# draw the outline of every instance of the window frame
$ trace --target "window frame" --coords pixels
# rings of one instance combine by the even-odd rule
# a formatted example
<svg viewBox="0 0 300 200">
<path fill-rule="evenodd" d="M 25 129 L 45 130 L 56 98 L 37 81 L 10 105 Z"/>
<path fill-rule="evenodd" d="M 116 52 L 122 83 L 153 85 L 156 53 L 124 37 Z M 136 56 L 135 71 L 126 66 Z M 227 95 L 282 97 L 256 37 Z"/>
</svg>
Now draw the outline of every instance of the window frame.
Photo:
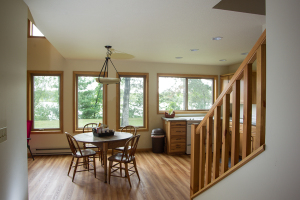
<svg viewBox="0 0 300 200">
<path fill-rule="evenodd" d="M 91 71 L 73 71 L 73 132 L 76 133 L 82 133 L 82 128 L 79 128 L 78 125 L 78 114 L 77 110 L 78 108 L 77 104 L 78 100 L 78 96 L 77 91 L 78 93 L 77 87 L 78 89 L 78 76 L 89 76 L 97 78 L 99 76 L 99 72 Z M 107 85 L 103 85 L 103 96 L 104 94 L 103 103 L 103 123 L 106 124 L 107 124 Z"/>
<path fill-rule="evenodd" d="M 60 128 L 58 129 L 34 129 L 32 125 L 32 129 L 31 133 L 34 134 L 53 134 L 58 133 L 60 134 L 64 132 L 63 124 L 63 78 L 64 72 L 62 71 L 36 71 L 28 70 L 27 73 L 27 119 L 30 120 L 34 121 L 34 117 L 33 116 L 34 112 L 33 107 L 33 77 L 36 76 L 59 76 L 60 78 L 59 98 L 60 121 Z"/>
<path fill-rule="evenodd" d="M 118 78 L 123 77 L 140 77 L 144 78 L 144 126 L 142 127 L 137 127 L 137 131 L 148 131 L 149 123 L 149 73 L 144 73 L 126 72 L 118 72 L 117 76 Z M 116 128 L 119 132 L 120 131 L 122 127 L 120 125 L 120 84 L 116 84 Z"/>
<path fill-rule="evenodd" d="M 30 38 L 45 38 L 45 36 L 34 36 L 32 35 L 33 31 L 33 22 L 28 19 L 28 28 L 27 37 Z"/>
<path fill-rule="evenodd" d="M 172 77 L 177 78 L 196 79 L 213 79 L 213 100 L 212 104 L 215 102 L 218 95 L 218 75 L 209 75 L 191 74 L 179 74 L 161 73 L 157 73 L 157 114 L 163 114 L 167 111 L 165 110 L 159 110 L 159 78 L 162 77 Z M 189 114 L 202 113 L 206 113 L 210 110 L 187 110 L 188 106 L 185 107 L 187 107 L 186 110 L 176 110 L 174 111 L 178 114 Z M 186 95 L 186 101 L 188 105 L 188 95 Z M 189 87 L 187 86 L 186 86 L 187 88 Z"/>
</svg>

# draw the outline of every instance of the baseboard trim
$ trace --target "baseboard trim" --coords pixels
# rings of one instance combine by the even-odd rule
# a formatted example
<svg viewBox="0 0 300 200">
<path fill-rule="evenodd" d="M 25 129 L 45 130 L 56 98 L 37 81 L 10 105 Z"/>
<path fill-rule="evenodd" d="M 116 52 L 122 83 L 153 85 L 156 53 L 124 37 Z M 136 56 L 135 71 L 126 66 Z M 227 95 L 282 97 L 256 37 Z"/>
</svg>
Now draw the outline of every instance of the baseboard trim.
<svg viewBox="0 0 300 200">
<path fill-rule="evenodd" d="M 35 152 L 33 155 L 33 156 L 44 155 L 69 155 L 72 153 L 70 152 L 45 152 L 39 153 Z M 152 151 L 152 148 L 139 148 L 141 149 L 136 149 L 136 152 L 148 152 Z M 38 150 L 65 150 L 70 148 L 54 148 L 56 149 L 52 148 L 54 149 L 35 149 Z M 30 158 L 31 158 L 31 157 L 30 153 L 27 153 L 27 157 Z M 107 153 L 112 153 L 112 151 L 110 148 Z"/>
</svg>

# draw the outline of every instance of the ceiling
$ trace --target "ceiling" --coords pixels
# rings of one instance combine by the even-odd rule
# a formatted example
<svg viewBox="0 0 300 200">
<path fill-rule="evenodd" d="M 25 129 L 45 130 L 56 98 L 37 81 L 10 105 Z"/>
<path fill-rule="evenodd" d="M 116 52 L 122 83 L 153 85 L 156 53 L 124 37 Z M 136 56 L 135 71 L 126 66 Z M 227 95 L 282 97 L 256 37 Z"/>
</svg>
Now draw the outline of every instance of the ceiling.
<svg viewBox="0 0 300 200">
<path fill-rule="evenodd" d="M 220 0 L 129 0 L 90 0 L 86 1 L 80 0 L 24 0 L 30 10 L 36 25 L 55 48 L 67 59 L 104 59 L 106 52 L 105 45 L 111 45 L 114 51 L 112 59 L 128 59 L 136 61 L 149 62 L 178 63 L 208 65 L 229 65 L 241 62 L 246 56 L 241 54 L 250 51 L 262 32 L 262 27 L 266 22 L 265 15 L 259 14 L 250 14 L 256 12 L 240 10 L 229 11 L 228 7 L 213 7 L 220 3 Z M 221 36 L 222 40 L 216 41 L 211 38 Z M 191 49 L 200 49 L 192 52 Z M 222 0 L 225 2 L 234 0 Z M 182 57 L 181 60 L 175 57 Z M 225 59 L 227 61 L 219 61 Z"/>
</svg>

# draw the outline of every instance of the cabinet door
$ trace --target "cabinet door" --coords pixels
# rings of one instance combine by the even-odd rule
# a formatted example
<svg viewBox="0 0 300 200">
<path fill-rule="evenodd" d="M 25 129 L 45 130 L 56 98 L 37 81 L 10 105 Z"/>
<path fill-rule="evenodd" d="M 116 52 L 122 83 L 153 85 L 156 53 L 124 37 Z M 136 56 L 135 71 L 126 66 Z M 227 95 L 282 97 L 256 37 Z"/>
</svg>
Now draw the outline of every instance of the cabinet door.
<svg viewBox="0 0 300 200">
<path fill-rule="evenodd" d="M 223 91 L 230 81 L 233 76 L 233 74 L 227 74 L 225 75 L 221 75 L 220 78 L 221 93 Z M 252 72 L 252 104 L 256 104 L 256 72 Z M 243 104 L 244 102 L 244 79 L 243 77 L 240 81 L 240 104 Z M 230 95 L 230 103 L 234 102 L 233 101 L 232 92 Z"/>
<path fill-rule="evenodd" d="M 186 148 L 186 144 L 184 143 L 173 143 L 175 144 L 171 144 L 170 147 L 170 152 L 185 152 Z"/>
<path fill-rule="evenodd" d="M 252 104 L 256 104 L 256 72 L 252 72 Z M 242 78 L 240 82 L 240 87 L 241 89 L 240 96 L 241 94 L 240 99 L 240 103 L 243 104 L 244 102 L 244 78 Z"/>
<path fill-rule="evenodd" d="M 171 138 L 171 140 L 170 140 L 172 144 L 175 143 L 186 143 L 186 139 L 185 135 L 172 135 Z"/>
<path fill-rule="evenodd" d="M 185 127 L 182 127 L 178 128 L 171 128 L 170 135 L 172 136 L 177 135 L 181 135 L 185 136 L 186 134 L 186 128 Z"/>
<path fill-rule="evenodd" d="M 234 74 L 228 74 L 226 75 L 221 75 L 220 78 L 220 87 L 222 93 L 223 91 L 229 83 Z M 230 103 L 232 103 L 233 99 L 231 94 L 230 97 Z"/>
<path fill-rule="evenodd" d="M 233 76 L 233 74 L 228 74 L 226 75 L 221 75 L 220 78 L 220 85 L 221 87 L 220 86 L 221 92 L 222 92 L 228 84 Z"/>
<path fill-rule="evenodd" d="M 182 127 L 186 128 L 186 121 L 173 121 L 175 122 L 171 122 L 171 128 L 174 128 L 178 127 L 178 128 Z"/>
</svg>

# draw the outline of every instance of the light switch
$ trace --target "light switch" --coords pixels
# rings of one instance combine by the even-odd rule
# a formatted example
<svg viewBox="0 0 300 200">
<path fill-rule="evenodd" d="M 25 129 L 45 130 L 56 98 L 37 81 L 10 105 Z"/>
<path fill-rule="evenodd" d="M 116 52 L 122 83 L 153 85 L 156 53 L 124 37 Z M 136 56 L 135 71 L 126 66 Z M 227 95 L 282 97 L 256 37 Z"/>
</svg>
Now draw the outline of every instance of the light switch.
<svg viewBox="0 0 300 200">
<path fill-rule="evenodd" d="M 7 139 L 7 127 L 5 127 L 3 128 L 4 136 L 4 141 L 8 140 Z"/>
</svg>

